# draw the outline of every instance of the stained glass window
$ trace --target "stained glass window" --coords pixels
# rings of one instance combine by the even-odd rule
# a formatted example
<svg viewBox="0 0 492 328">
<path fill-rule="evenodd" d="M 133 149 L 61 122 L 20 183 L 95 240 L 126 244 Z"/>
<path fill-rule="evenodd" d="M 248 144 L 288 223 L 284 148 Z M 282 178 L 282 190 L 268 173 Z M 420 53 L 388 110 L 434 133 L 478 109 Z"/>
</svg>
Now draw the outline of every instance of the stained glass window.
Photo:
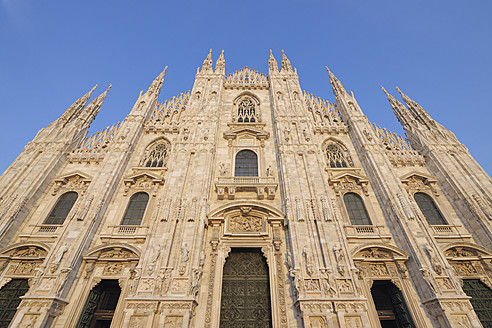
<svg viewBox="0 0 492 328">
<path fill-rule="evenodd" d="M 429 225 L 447 225 L 447 223 L 439 210 L 433 200 L 430 196 L 424 193 L 415 193 L 414 198 L 423 214 L 428 222 Z"/>
<path fill-rule="evenodd" d="M 243 150 L 238 152 L 236 156 L 235 169 L 235 176 L 247 176 L 251 177 L 254 176 L 258 176 L 258 161 L 256 153 L 250 150 Z"/>
<path fill-rule="evenodd" d="M 75 192 L 67 192 L 58 199 L 56 204 L 46 219 L 43 224 L 63 224 L 70 211 L 78 198 L 78 194 Z"/>
<path fill-rule="evenodd" d="M 344 150 L 340 149 L 342 148 L 335 144 L 329 144 L 326 149 L 326 154 L 328 161 L 329 166 L 333 168 L 349 167 L 349 162 L 346 154 Z"/>
<path fill-rule="evenodd" d="M 361 197 L 354 193 L 346 193 L 343 198 L 350 220 L 352 225 L 371 225 L 371 222 L 368 213 Z"/>
<path fill-rule="evenodd" d="M 124 225 L 140 225 L 148 202 L 149 197 L 147 193 L 143 192 L 140 192 L 135 194 L 131 197 L 126 211 L 121 224 Z"/>
</svg>

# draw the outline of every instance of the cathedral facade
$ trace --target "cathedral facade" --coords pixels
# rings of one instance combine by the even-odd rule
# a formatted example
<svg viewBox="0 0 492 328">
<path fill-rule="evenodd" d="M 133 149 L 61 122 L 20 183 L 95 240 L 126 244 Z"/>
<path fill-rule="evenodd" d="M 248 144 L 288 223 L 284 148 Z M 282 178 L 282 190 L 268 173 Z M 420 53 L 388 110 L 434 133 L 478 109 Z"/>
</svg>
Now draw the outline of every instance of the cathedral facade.
<svg viewBox="0 0 492 328">
<path fill-rule="evenodd" d="M 391 108 L 406 132 L 406 139 L 368 121 L 352 93 L 327 69 L 336 101 L 332 103 L 302 90 L 297 73 L 283 52 L 280 66 L 270 52 L 268 76 L 249 68 L 226 75 L 223 51 L 214 66 L 210 52 L 197 72 L 192 90 L 158 103 L 165 70 L 140 95 L 125 120 L 87 137 L 88 128 L 98 113 L 110 88 L 89 103 L 93 89 L 75 102 L 55 121 L 41 130 L 0 178 L 0 327 L 180 327 L 343 327 L 492 327 L 492 180 L 451 132 L 435 121 L 420 105 L 400 91 L 402 103 L 384 90 Z"/>
</svg>

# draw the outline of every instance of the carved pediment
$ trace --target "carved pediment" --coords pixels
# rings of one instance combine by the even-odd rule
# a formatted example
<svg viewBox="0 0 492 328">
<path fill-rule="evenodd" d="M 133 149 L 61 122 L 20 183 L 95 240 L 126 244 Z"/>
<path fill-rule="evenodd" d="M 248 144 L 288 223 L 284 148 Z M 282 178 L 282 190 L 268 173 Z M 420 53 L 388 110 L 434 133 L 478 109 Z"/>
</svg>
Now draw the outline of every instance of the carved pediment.
<svg viewBox="0 0 492 328">
<path fill-rule="evenodd" d="M 433 183 L 437 182 L 437 178 L 433 176 L 423 173 L 415 171 L 413 171 L 400 177 L 400 180 L 404 183 L 408 183 L 411 179 L 415 180 L 415 179 L 423 181 L 426 184 Z"/>
<path fill-rule="evenodd" d="M 408 259 L 408 255 L 401 250 L 396 247 L 391 245 L 373 244 L 361 246 L 354 250 L 353 255 L 354 260 L 376 260 L 380 261 L 391 260 L 404 260 Z"/>
<path fill-rule="evenodd" d="M 405 185 L 406 190 L 410 193 L 420 191 L 432 191 L 437 197 L 438 193 L 435 185 L 437 182 L 437 178 L 417 171 L 413 171 L 401 177 L 400 178 L 401 182 Z"/>
<path fill-rule="evenodd" d="M 229 124 L 230 130 L 226 131 L 223 135 L 226 140 L 235 140 L 240 135 L 244 134 L 248 134 L 256 138 L 261 141 L 262 140 L 267 140 L 270 136 L 270 132 L 265 132 L 262 128 L 255 126 L 240 126 L 243 124 L 249 124 L 247 123 L 239 123 L 237 124 Z M 258 123 L 254 125 L 259 125 Z"/>
<path fill-rule="evenodd" d="M 479 257 L 484 258 L 492 258 L 492 252 L 480 246 L 471 244 L 452 244 L 445 248 L 444 253 L 446 257 L 451 258 L 475 258 Z"/>
<path fill-rule="evenodd" d="M 64 175 L 54 179 L 55 186 L 52 194 L 54 195 L 62 188 L 66 188 L 66 189 L 82 191 L 82 194 L 86 190 L 92 179 L 92 177 L 86 174 L 79 171 L 77 171 Z"/>
<path fill-rule="evenodd" d="M 38 246 L 34 245 L 27 245 L 23 246 L 18 246 L 20 247 L 11 248 L 2 253 L 1 257 L 17 258 L 26 259 L 34 259 L 45 258 L 48 252 L 44 249 Z"/>
<path fill-rule="evenodd" d="M 115 244 L 113 245 L 108 245 L 100 246 L 88 252 L 84 259 L 89 260 L 98 260 L 119 261 L 126 260 L 124 261 L 133 260 L 139 260 L 139 251 L 135 249 L 132 249 L 132 247 L 121 244 Z"/>
<path fill-rule="evenodd" d="M 165 180 L 160 176 L 152 172 L 148 172 L 142 171 L 126 177 L 123 179 L 125 187 L 124 194 L 126 196 L 131 188 L 142 190 L 151 191 L 154 197 L 159 186 L 163 185 Z"/>
<path fill-rule="evenodd" d="M 341 191 L 345 191 L 362 190 L 368 196 L 368 191 L 367 186 L 370 180 L 365 176 L 356 173 L 350 172 L 343 172 L 329 178 L 329 184 L 334 188 L 335 192 L 339 195 Z"/>
</svg>

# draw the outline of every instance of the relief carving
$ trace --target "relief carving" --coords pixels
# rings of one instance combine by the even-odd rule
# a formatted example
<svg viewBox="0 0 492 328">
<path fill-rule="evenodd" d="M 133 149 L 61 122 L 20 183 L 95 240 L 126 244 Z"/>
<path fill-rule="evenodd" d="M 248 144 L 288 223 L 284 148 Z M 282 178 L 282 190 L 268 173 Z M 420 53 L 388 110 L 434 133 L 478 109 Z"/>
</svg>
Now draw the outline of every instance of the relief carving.
<svg viewBox="0 0 492 328">
<path fill-rule="evenodd" d="M 231 232 L 263 232 L 263 219 L 258 217 L 250 216 L 237 216 L 229 219 L 229 228 Z"/>
</svg>

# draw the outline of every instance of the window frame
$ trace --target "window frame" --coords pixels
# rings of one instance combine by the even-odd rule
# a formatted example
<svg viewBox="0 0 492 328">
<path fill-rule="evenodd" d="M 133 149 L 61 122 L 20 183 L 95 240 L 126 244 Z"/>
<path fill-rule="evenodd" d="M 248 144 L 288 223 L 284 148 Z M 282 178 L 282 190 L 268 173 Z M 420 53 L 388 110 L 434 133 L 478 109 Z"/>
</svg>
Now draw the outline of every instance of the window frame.
<svg viewBox="0 0 492 328">
<path fill-rule="evenodd" d="M 139 191 L 132 194 L 126 206 L 124 213 L 120 222 L 120 225 L 125 226 L 141 226 L 148 208 L 149 206 L 150 196 L 147 192 L 143 191 Z M 144 194 L 147 196 L 146 203 L 140 218 L 138 219 L 140 220 L 138 224 L 134 224 L 131 220 L 135 220 L 138 218 L 126 218 L 127 215 L 131 205 L 132 205 L 132 201 L 140 194 Z M 129 221 L 129 223 L 125 223 L 125 219 Z"/>
<path fill-rule="evenodd" d="M 352 191 L 347 191 L 349 192 L 344 193 L 342 197 L 342 199 L 347 216 L 349 221 L 351 225 L 356 226 L 373 226 L 374 224 L 372 221 L 371 217 L 368 210 L 363 198 L 360 194 Z M 347 205 L 346 199 L 344 198 L 350 194 L 351 195 L 355 195 L 362 205 L 362 208 L 365 212 L 368 223 L 357 224 L 354 222 L 356 218 L 357 220 L 359 219 L 355 217 L 353 221 L 351 215 L 352 212 Z M 357 209 L 360 210 L 362 209 Z"/>
<path fill-rule="evenodd" d="M 74 206 L 78 200 L 79 198 L 79 194 L 75 191 L 71 190 L 62 194 L 57 198 L 55 203 L 51 208 L 50 212 L 49 213 L 45 218 L 42 223 L 42 225 L 63 225 L 72 210 L 73 210 Z M 52 214 L 54 214 L 55 210 L 57 210 L 57 207 L 64 196 L 68 195 L 69 194 L 75 194 L 76 196 L 72 204 L 66 213 L 61 222 L 48 222 L 50 218 L 53 220 L 59 219 L 61 217 L 55 217 L 51 218 Z"/>
<path fill-rule="evenodd" d="M 433 197 L 426 193 L 421 191 L 418 191 L 413 194 L 413 198 L 417 205 L 420 211 L 423 215 L 428 225 L 431 226 L 449 225 L 449 224 Z M 436 217 L 429 218 L 426 214 L 429 210 L 424 211 L 419 203 L 415 197 L 419 194 L 420 194 L 424 195 L 427 199 L 427 203 L 429 200 L 430 202 L 433 206 L 436 213 L 438 213 L 440 217 L 436 218 Z M 430 222 L 434 220 L 441 220 L 441 222 L 439 223 L 432 223 Z"/>
<path fill-rule="evenodd" d="M 234 157 L 234 177 L 259 177 L 260 167 L 259 162 L 259 158 L 258 153 L 251 149 L 247 148 L 248 149 L 242 149 L 236 152 L 235 156 Z M 237 158 L 240 153 L 243 153 L 242 152 L 247 153 L 245 152 L 250 152 L 254 154 L 256 157 L 256 175 L 239 175 L 237 174 L 238 166 L 237 167 L 238 163 L 237 160 L 239 159 Z"/>
</svg>

